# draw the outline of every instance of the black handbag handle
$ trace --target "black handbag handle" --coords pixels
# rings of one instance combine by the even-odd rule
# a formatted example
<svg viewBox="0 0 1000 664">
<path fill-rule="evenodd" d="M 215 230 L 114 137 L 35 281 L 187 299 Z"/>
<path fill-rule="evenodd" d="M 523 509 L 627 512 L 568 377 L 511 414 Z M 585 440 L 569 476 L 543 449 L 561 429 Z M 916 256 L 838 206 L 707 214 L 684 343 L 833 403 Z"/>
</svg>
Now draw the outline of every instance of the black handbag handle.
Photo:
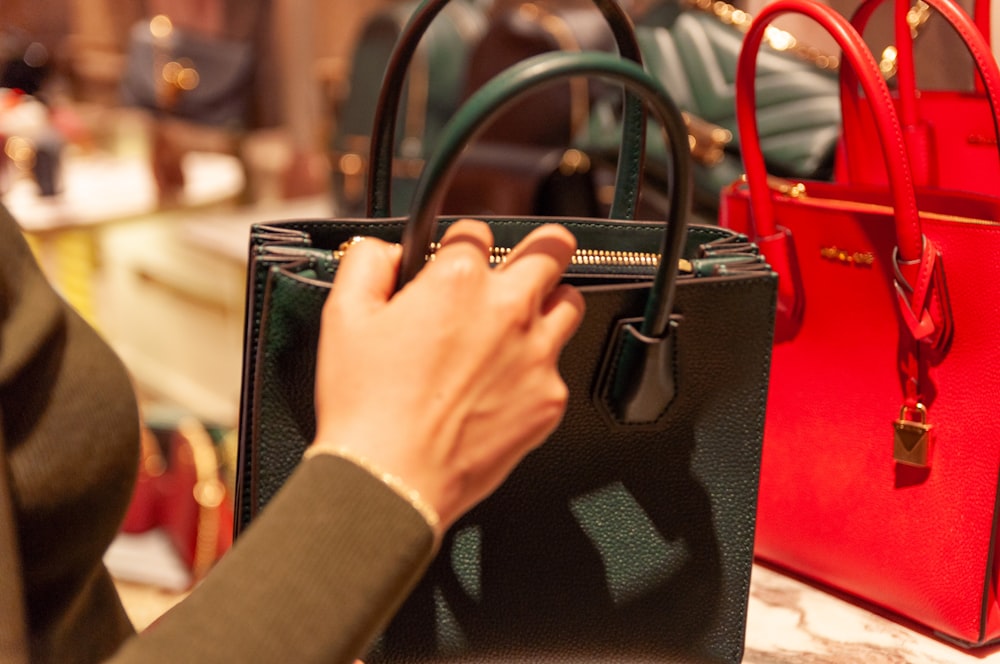
<svg viewBox="0 0 1000 664">
<path fill-rule="evenodd" d="M 385 218 L 391 215 L 391 175 L 397 115 L 407 70 L 422 37 L 435 17 L 440 13 L 450 0 L 425 0 L 414 12 L 398 38 L 386 68 L 374 116 L 368 167 L 368 191 L 366 217 Z M 625 136 L 616 176 L 615 195 L 610 214 L 611 218 L 630 219 L 634 217 L 638 197 L 641 167 L 644 160 L 645 132 L 645 111 L 642 103 L 628 94 L 625 99 L 624 118 Z M 617 43 L 620 56 L 638 63 L 643 61 L 632 21 L 616 0 L 592 0 L 607 20 Z"/>
<path fill-rule="evenodd" d="M 463 150 L 490 121 L 510 105 L 541 86 L 574 76 L 584 76 L 604 79 L 623 84 L 633 97 L 647 105 L 661 122 L 672 169 L 669 197 L 669 217 L 661 250 L 660 260 L 639 333 L 649 340 L 662 340 L 668 335 L 678 265 L 685 239 L 693 185 L 687 130 L 681 113 L 662 85 L 635 62 L 605 53 L 594 52 L 576 53 L 554 52 L 532 57 L 505 70 L 475 92 L 444 128 L 438 147 L 429 159 L 417 184 L 410 215 L 402 236 L 403 253 L 398 282 L 399 289 L 415 276 L 426 262 L 426 254 L 434 234 L 441 201 Z"/>
</svg>

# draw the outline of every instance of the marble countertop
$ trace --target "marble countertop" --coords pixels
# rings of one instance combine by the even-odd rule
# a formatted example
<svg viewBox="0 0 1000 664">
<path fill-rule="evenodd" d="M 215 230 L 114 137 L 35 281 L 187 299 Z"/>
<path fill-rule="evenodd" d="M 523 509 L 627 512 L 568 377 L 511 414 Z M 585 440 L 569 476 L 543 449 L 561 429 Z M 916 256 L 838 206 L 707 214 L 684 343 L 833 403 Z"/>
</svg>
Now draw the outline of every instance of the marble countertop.
<svg viewBox="0 0 1000 664">
<path fill-rule="evenodd" d="M 765 567 L 754 565 L 748 614 L 744 664 L 1000 664 L 1000 647 L 984 649 L 972 653 L 959 649 L 910 627 L 870 611 Z M 144 628 L 171 606 L 182 599 L 186 593 L 165 590 L 133 582 L 119 581 L 118 586 L 129 615 L 139 629 Z"/>
<path fill-rule="evenodd" d="M 970 653 L 923 633 L 916 628 L 890 619 L 760 565 L 755 565 L 752 578 L 744 662 L 748 664 L 944 664 L 961 663 L 1000 664 L 1000 647 L 983 649 Z"/>
</svg>

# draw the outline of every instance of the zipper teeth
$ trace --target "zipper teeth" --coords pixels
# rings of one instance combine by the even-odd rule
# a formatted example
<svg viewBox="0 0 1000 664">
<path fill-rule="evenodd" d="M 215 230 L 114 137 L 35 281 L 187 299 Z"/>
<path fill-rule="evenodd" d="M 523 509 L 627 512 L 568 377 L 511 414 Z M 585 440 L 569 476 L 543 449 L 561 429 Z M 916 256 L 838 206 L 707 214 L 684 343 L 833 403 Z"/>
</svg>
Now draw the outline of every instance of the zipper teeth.
<svg viewBox="0 0 1000 664">
<path fill-rule="evenodd" d="M 571 259 L 571 265 L 606 265 L 629 266 L 643 266 L 656 267 L 659 262 L 659 255 L 655 253 L 582 249 L 577 249 Z M 507 247 L 491 247 L 489 260 L 491 264 L 506 264 L 512 249 Z M 436 243 L 432 246 L 432 252 L 436 252 L 440 245 Z M 435 254 L 431 253 L 431 261 Z"/>
<path fill-rule="evenodd" d="M 571 258 L 570 265 L 595 266 L 651 267 L 658 267 L 660 255 L 655 253 L 647 252 L 617 251 L 586 249 L 578 249 Z M 512 250 L 508 247 L 490 247 L 489 264 L 496 265 L 505 264 Z M 333 254 L 334 260 L 340 260 L 348 248 L 360 238 L 354 238 L 342 244 Z M 427 259 L 433 261 L 441 243 L 431 243 Z M 690 269 L 690 262 L 681 260 L 681 271 L 686 271 Z"/>
</svg>

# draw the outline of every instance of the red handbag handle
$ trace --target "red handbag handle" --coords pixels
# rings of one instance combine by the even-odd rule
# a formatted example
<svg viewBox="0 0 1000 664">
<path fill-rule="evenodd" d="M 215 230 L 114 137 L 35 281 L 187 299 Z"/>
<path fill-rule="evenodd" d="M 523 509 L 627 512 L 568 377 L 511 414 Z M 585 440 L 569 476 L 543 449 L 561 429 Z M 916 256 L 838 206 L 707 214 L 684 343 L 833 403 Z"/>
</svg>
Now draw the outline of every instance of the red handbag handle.
<svg viewBox="0 0 1000 664">
<path fill-rule="evenodd" d="M 994 129 L 1000 138 L 1000 128 L 997 124 L 997 111 L 1000 107 L 1000 72 L 991 49 L 978 21 L 984 13 L 988 18 L 988 4 L 981 0 L 976 5 L 987 4 L 986 9 L 977 8 L 977 19 L 973 20 L 961 7 L 951 0 L 923 0 L 947 20 L 963 41 L 972 56 L 978 76 L 977 83 L 985 94 L 993 110 Z M 906 0 L 895 0 L 895 24 L 897 55 L 898 105 L 900 120 L 905 132 L 920 123 L 917 100 L 919 92 L 916 86 L 913 51 L 913 42 L 907 18 L 909 7 Z M 885 0 L 865 0 L 854 13 L 851 23 L 859 33 L 863 32 L 875 10 Z M 854 72 L 847 68 L 841 71 L 841 97 L 845 102 L 856 96 L 857 82 Z M 845 105 L 845 122 L 849 122 L 850 114 L 860 112 L 858 105 L 850 104 L 848 109 Z M 917 154 L 911 154 L 911 158 L 918 158 Z"/>
<path fill-rule="evenodd" d="M 816 21 L 836 40 L 843 52 L 843 63 L 853 68 L 873 112 L 889 177 L 890 188 L 896 213 L 896 230 L 899 259 L 901 263 L 919 262 L 923 254 L 924 245 L 909 162 L 900 124 L 889 90 L 880 73 L 879 66 L 861 36 L 848 20 L 831 8 L 809 0 L 777 0 L 760 11 L 747 32 L 737 65 L 736 88 L 737 121 L 751 204 L 750 221 L 757 238 L 769 239 L 783 234 L 776 225 L 765 163 L 760 145 L 756 114 L 755 78 L 757 54 L 761 48 L 767 27 L 781 15 L 791 13 L 804 15 Z M 790 274 L 790 266 L 774 264 L 774 258 L 768 253 L 768 259 L 780 274 Z"/>
</svg>

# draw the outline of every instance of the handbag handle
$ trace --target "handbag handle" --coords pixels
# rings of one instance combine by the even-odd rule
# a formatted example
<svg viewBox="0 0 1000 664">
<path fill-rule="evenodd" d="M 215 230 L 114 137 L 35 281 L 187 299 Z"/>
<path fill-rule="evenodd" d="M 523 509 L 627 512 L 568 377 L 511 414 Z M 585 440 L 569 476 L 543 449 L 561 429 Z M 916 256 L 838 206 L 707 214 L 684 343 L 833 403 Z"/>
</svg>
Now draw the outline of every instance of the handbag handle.
<svg viewBox="0 0 1000 664">
<path fill-rule="evenodd" d="M 921 228 L 910 169 L 899 120 L 887 86 L 882 78 L 876 61 L 860 35 L 842 15 L 811 0 L 777 0 L 762 9 L 747 32 L 737 65 L 736 92 L 737 119 L 751 202 L 751 222 L 757 236 L 767 238 L 779 235 L 780 231 L 776 226 L 766 168 L 761 148 L 755 110 L 756 104 L 755 75 L 757 54 L 761 46 L 766 27 L 782 14 L 802 14 L 815 20 L 836 40 L 843 52 L 843 62 L 853 70 L 869 102 L 880 137 L 896 214 L 897 241 L 901 260 L 910 261 L 920 258 L 922 241 Z"/>
<path fill-rule="evenodd" d="M 410 215 L 402 237 L 403 252 L 398 283 L 400 288 L 413 278 L 426 262 L 425 257 L 435 231 L 437 213 L 450 178 L 464 149 L 488 123 L 491 119 L 522 97 L 543 85 L 574 76 L 587 76 L 621 83 L 638 100 L 644 101 L 663 125 L 667 150 L 673 170 L 672 185 L 669 192 L 669 217 L 659 263 L 640 332 L 643 336 L 655 341 L 664 339 L 669 331 L 677 269 L 685 238 L 693 184 L 686 126 L 679 110 L 662 86 L 636 62 L 600 52 L 569 53 L 555 52 L 532 57 L 505 70 L 475 92 L 445 127 L 439 147 L 428 161 L 416 187 Z"/>
<path fill-rule="evenodd" d="M 374 117 L 368 168 L 368 192 L 366 216 L 374 218 L 390 217 L 392 154 L 395 138 L 396 121 L 406 72 L 421 38 L 433 20 L 450 0 L 424 0 L 414 12 L 398 38 L 386 68 Z M 610 218 L 633 219 L 639 192 L 639 176 L 644 156 L 645 136 L 645 112 L 641 103 L 627 94 L 624 111 L 626 132 L 621 153 L 625 158 L 620 159 L 616 177 L 615 197 L 611 207 Z M 641 54 L 632 21 L 616 0 L 592 0 L 607 20 L 617 43 L 620 56 L 641 64 Z"/>
<path fill-rule="evenodd" d="M 923 236 L 909 160 L 902 131 L 891 95 L 874 58 L 861 36 L 848 20 L 831 8 L 810 0 L 776 0 L 761 11 L 747 32 L 737 67 L 737 119 L 750 199 L 750 224 L 772 266 L 786 278 L 779 280 L 779 306 L 795 313 L 802 298 L 795 292 L 792 264 L 786 231 L 777 227 L 773 211 L 772 194 L 760 145 L 755 110 L 755 89 L 754 80 L 757 56 L 767 26 L 782 14 L 799 14 L 814 19 L 837 41 L 843 52 L 844 62 L 853 68 L 873 114 L 887 168 L 889 187 L 893 202 L 897 245 L 895 252 L 896 288 L 900 313 L 914 340 L 932 342 L 941 341 L 949 313 L 941 307 L 940 280 L 934 275 L 941 270 L 936 247 Z"/>
<path fill-rule="evenodd" d="M 918 182 L 927 182 L 927 148 L 918 143 L 921 134 L 916 129 L 920 123 L 917 100 L 920 94 L 916 86 L 913 51 L 913 40 L 907 18 L 908 4 L 903 0 L 894 0 L 895 37 L 897 49 L 898 112 L 900 121 L 911 148 L 911 166 L 922 167 L 916 174 Z M 953 28 L 960 37 L 972 56 L 980 85 L 993 109 L 994 129 L 1000 138 L 1000 128 L 997 124 L 996 114 L 1000 106 L 1000 72 L 988 42 L 974 20 L 959 6 L 951 0 L 922 0 L 929 6 L 936 10 Z M 875 10 L 885 0 L 865 0 L 858 8 L 851 19 L 851 23 L 859 33 L 863 32 Z M 855 73 L 848 68 L 841 72 L 842 99 L 846 101 L 856 98 L 857 82 Z M 850 104 L 850 113 L 845 114 L 845 122 L 854 114 L 861 112 L 860 104 Z"/>
</svg>

